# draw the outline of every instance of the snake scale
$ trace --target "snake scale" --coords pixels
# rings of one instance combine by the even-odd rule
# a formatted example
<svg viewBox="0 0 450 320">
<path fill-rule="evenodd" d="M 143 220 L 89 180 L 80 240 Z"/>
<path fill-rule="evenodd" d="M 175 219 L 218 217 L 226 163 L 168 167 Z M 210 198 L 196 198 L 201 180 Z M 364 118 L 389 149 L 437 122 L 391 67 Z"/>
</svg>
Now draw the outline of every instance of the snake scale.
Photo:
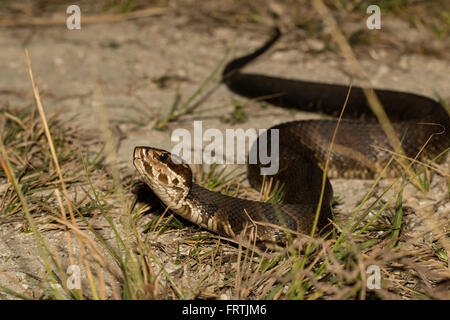
<svg viewBox="0 0 450 320">
<path fill-rule="evenodd" d="M 178 214 L 196 224 L 218 234 L 233 238 L 243 237 L 262 245 L 285 244 L 288 238 L 286 230 L 309 234 L 316 223 L 317 234 L 328 229 L 332 215 L 331 204 L 333 193 L 329 179 L 325 180 L 321 209 L 316 221 L 316 212 L 323 184 L 323 169 L 332 136 L 338 120 L 306 120 L 282 123 L 270 129 L 279 129 L 279 172 L 271 177 L 283 187 L 283 202 L 278 205 L 232 197 L 208 190 L 194 183 L 190 167 L 168 151 L 150 147 L 136 147 L 133 156 L 134 164 L 144 181 L 165 205 Z M 335 116 L 341 111 L 348 92 L 348 86 L 304 81 L 241 72 L 243 67 L 269 49 L 282 35 L 276 29 L 274 35 L 256 51 L 230 61 L 225 67 L 222 74 L 222 82 L 233 92 L 248 98 L 269 97 L 263 100 L 280 107 L 319 112 Z M 392 156 L 391 147 L 385 134 L 368 105 L 364 92 L 360 87 L 352 87 L 346 109 L 335 138 L 327 173 L 329 178 L 339 177 L 368 179 L 373 178 L 382 170 Z M 375 93 L 382 104 L 402 144 L 405 155 L 414 158 L 420 151 L 420 158 L 433 159 L 450 146 L 450 119 L 448 114 L 438 102 L 420 95 L 397 91 L 374 89 Z M 250 184 L 258 190 L 262 185 L 263 177 L 260 173 L 261 164 L 247 164 L 247 171 Z M 401 167 L 393 160 L 386 175 L 391 176 L 401 175 Z M 421 150 L 425 143 L 427 148 Z"/>
</svg>

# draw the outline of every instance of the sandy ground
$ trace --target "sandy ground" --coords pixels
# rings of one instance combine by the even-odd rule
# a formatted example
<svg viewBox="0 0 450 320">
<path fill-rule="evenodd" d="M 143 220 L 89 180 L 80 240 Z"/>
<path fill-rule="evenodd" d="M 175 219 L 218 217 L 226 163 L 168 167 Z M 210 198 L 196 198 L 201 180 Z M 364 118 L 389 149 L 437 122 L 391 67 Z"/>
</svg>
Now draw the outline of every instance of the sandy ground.
<svg viewBox="0 0 450 320">
<path fill-rule="evenodd" d="M 33 70 L 46 111 L 63 109 L 66 117 L 76 115 L 77 124 L 82 128 L 100 130 L 95 91 L 100 90 L 117 146 L 119 158 L 124 172 L 134 172 L 131 161 L 132 149 L 137 145 L 148 145 L 171 149 L 170 133 L 177 128 L 192 129 L 192 120 L 204 120 L 204 128 L 266 128 L 287 120 L 313 118 L 318 116 L 272 108 L 260 108 L 253 102 L 246 111 L 249 121 L 234 126 L 220 119 L 230 115 L 232 108 L 192 115 L 170 124 L 166 131 L 152 130 L 153 113 L 162 117 L 167 113 L 178 90 L 185 100 L 194 92 L 223 58 L 228 48 L 232 48 L 231 55 L 237 56 L 256 47 L 268 36 L 264 32 L 220 26 L 191 25 L 185 16 L 167 14 L 161 16 L 113 23 L 82 25 L 81 30 L 68 31 L 64 26 L 37 28 L 0 28 L 0 103 L 15 106 L 26 106 L 32 104 L 33 98 L 25 57 L 25 47 L 29 50 Z M 436 93 L 450 103 L 450 64 L 447 56 L 425 55 L 386 46 L 376 46 L 358 53 L 359 61 L 370 76 L 375 87 L 413 92 L 436 98 Z M 319 39 L 291 43 L 292 37 L 288 35 L 271 52 L 248 68 L 252 71 L 301 79 L 348 84 L 350 79 L 348 69 L 343 59 L 335 51 L 312 52 L 308 49 L 321 48 L 329 44 Z M 20 232 L 20 224 L 0 224 L 0 269 L 8 272 L 27 286 L 33 286 L 31 275 L 39 276 L 40 265 L 32 235 Z M 350 212 L 362 198 L 372 181 L 354 181 L 334 180 L 333 185 L 335 191 L 344 201 L 342 212 Z M 407 199 L 406 206 L 426 204 L 433 206 L 441 214 L 448 214 L 450 209 L 444 183 L 440 179 L 436 189 L 423 199 L 414 197 L 415 191 L 411 188 L 411 200 Z M 408 28 L 403 22 L 393 20 L 386 23 L 381 31 L 411 43 L 428 41 L 432 37 L 425 32 Z M 221 85 L 200 107 L 205 109 L 229 104 L 233 101 L 245 101 L 231 93 Z M 64 244 L 61 233 L 49 231 L 46 235 L 52 245 Z M 154 80 L 167 75 L 178 77 L 164 88 L 159 87 Z M 0 285 L 12 285 L 9 281 L 0 276 Z M 136 121 L 146 121 L 148 125 L 137 125 Z M 141 116 L 144 108 L 147 116 Z"/>
</svg>

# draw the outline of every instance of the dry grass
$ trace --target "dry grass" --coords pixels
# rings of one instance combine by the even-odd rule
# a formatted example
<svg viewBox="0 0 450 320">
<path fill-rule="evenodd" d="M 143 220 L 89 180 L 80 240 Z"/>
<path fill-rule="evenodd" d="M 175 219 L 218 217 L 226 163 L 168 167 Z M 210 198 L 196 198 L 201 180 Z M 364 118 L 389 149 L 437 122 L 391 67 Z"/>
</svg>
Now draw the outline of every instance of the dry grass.
<svg viewBox="0 0 450 320">
<path fill-rule="evenodd" d="M 288 247 L 278 251 L 266 251 L 222 238 L 204 231 L 159 207 L 157 201 L 137 202 L 130 191 L 134 179 L 115 167 L 115 151 L 111 141 L 106 113 L 102 108 L 102 92 L 96 88 L 97 113 L 102 120 L 103 141 L 70 126 L 70 121 L 61 121 L 58 114 L 49 115 L 44 112 L 37 89 L 33 85 L 39 116 L 34 105 L 24 109 L 1 107 L 0 130 L 1 165 L 3 169 L 0 173 L 0 225 L 5 226 L 17 221 L 24 226 L 19 232 L 33 235 L 42 263 L 38 286 L 27 288 L 10 272 L 0 269 L 0 277 L 8 278 L 14 287 L 0 287 L 3 298 L 49 299 L 310 299 L 449 299 L 450 275 L 448 249 L 449 222 L 435 219 L 432 211 L 420 211 L 419 220 L 426 226 L 421 233 L 410 233 L 403 219 L 405 213 L 402 204 L 403 189 L 411 179 L 397 179 L 379 195 L 374 195 L 381 178 L 376 180 L 349 220 L 336 223 L 336 230 L 326 239 L 300 237 Z M 241 186 L 241 175 L 227 175 L 220 167 L 195 167 L 197 181 L 211 189 L 231 195 L 257 197 L 256 192 Z M 371 290 L 367 287 L 367 268 L 372 265 L 379 267 L 381 274 L 381 289 Z M 69 265 L 81 266 L 81 289 L 70 289 L 66 270 Z M 242 23 L 241 19 L 262 20 L 246 9 L 226 23 Z M 265 201 L 275 201 L 278 195 L 265 193 L 258 195 Z M 430 176 L 431 167 L 421 181 L 426 185 Z M 243 8 L 259 8 L 248 5 L 257 2 L 246 2 Z M 342 5 L 340 1 L 333 1 L 334 6 Z M 356 6 L 363 1 L 350 1 Z M 224 21 L 229 18 L 212 17 Z"/>
<path fill-rule="evenodd" d="M 55 144 L 62 175 L 65 183 L 72 192 L 64 204 L 61 198 L 59 179 L 44 137 L 44 129 L 32 111 L 3 111 L 5 121 L 2 138 L 5 148 L 1 163 L 10 180 L 16 180 L 26 202 L 22 202 L 13 183 L 7 183 L 4 173 L 2 185 L 1 223 L 5 224 L 14 219 L 23 219 L 24 228 L 22 232 L 31 232 L 42 245 L 47 277 L 40 279 L 44 286 L 26 290 L 3 288 L 5 292 L 23 298 L 86 298 L 179 299 L 198 298 L 283 299 L 444 298 L 448 298 L 448 257 L 435 235 L 425 242 L 421 242 L 428 230 L 414 238 L 403 236 L 391 238 L 392 231 L 399 230 L 402 235 L 404 224 L 394 227 L 396 212 L 391 212 L 385 205 L 399 196 L 398 192 L 368 204 L 368 209 L 359 211 L 351 228 L 338 224 L 337 231 L 328 240 L 303 237 L 282 251 L 262 251 L 256 248 L 248 248 L 208 233 L 166 212 L 161 215 L 145 214 L 151 207 L 145 203 L 134 204 L 132 194 L 121 195 L 126 199 L 117 207 L 117 189 L 111 190 L 111 174 L 99 155 L 97 161 L 86 161 L 86 154 L 73 151 L 100 146 L 95 139 L 80 139 L 83 135 L 50 117 L 51 136 Z M 215 190 L 238 196 L 248 195 L 250 191 L 239 186 L 239 176 L 229 177 L 217 167 L 196 169 L 198 179 Z M 83 266 L 82 290 L 70 290 L 65 285 L 67 278 L 65 271 L 69 263 Z M 366 268 L 371 265 L 379 266 L 382 274 L 382 290 L 368 290 Z M 47 242 L 56 231 L 66 233 L 66 250 L 72 253 L 71 262 Z M 76 214 L 76 220 L 69 220 L 65 208 L 69 204 Z M 61 284 L 60 291 L 43 290 L 51 282 Z M 113 230 L 115 236 L 108 240 L 104 236 L 106 229 Z M 126 191 L 131 181 L 128 176 L 123 186 Z M 85 190 L 82 198 L 73 190 Z M 25 207 L 29 213 L 29 218 L 24 217 Z M 14 277 L 2 271 L 1 276 Z M 263 200 L 271 197 L 266 193 Z"/>
</svg>

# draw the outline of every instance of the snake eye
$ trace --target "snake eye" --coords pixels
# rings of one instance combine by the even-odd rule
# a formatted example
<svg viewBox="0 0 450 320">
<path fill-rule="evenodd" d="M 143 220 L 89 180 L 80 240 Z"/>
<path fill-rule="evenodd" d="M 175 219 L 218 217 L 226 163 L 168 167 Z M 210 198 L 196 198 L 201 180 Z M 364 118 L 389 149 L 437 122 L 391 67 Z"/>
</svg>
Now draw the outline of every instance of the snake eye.
<svg viewBox="0 0 450 320">
<path fill-rule="evenodd" d="M 166 153 L 162 153 L 164 154 L 161 154 L 158 158 L 159 161 L 164 162 L 168 159 L 168 154 Z"/>
</svg>

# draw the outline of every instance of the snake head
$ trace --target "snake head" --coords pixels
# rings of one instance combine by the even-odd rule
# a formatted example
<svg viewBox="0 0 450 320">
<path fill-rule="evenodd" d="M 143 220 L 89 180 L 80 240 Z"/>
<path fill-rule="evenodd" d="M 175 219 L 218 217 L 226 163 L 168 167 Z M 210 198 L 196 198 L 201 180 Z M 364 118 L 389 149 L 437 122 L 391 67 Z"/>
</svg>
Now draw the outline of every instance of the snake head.
<svg viewBox="0 0 450 320">
<path fill-rule="evenodd" d="M 161 200 L 169 207 L 173 209 L 177 209 L 177 207 L 182 205 L 183 201 L 188 194 L 192 185 L 192 172 L 189 166 L 183 162 L 181 158 L 165 150 L 149 147 L 139 146 L 134 148 L 134 155 L 133 162 L 135 167 L 140 174 L 144 181 Z"/>
</svg>

